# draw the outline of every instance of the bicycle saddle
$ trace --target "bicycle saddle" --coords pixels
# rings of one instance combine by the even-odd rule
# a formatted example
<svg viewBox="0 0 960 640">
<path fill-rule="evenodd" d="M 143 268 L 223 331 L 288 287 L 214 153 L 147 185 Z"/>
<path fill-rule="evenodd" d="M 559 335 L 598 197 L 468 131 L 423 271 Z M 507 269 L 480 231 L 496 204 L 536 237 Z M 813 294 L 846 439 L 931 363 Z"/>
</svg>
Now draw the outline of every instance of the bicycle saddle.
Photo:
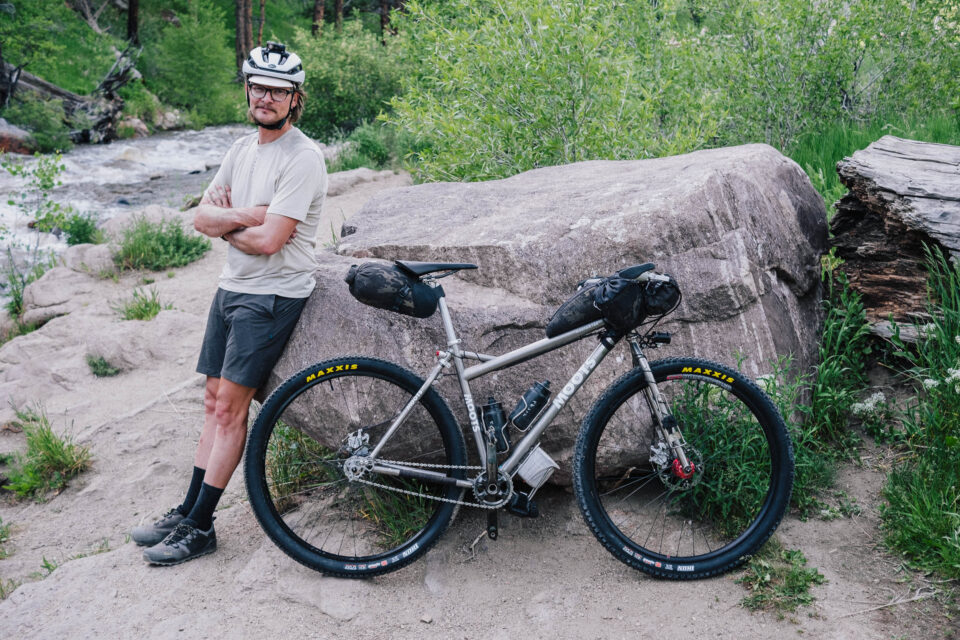
<svg viewBox="0 0 960 640">
<path fill-rule="evenodd" d="M 409 261 L 395 260 L 394 263 L 409 274 L 418 277 L 434 272 L 441 271 L 455 271 L 467 269 L 478 269 L 477 265 L 468 263 L 438 263 Z"/>
</svg>

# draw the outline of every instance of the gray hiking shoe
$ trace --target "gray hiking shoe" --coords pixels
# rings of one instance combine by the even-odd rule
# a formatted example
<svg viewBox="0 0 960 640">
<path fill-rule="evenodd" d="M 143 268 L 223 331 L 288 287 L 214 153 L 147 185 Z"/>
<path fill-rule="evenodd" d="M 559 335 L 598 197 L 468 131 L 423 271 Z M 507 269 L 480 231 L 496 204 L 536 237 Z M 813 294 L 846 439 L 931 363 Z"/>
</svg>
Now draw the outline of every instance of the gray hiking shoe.
<svg viewBox="0 0 960 640">
<path fill-rule="evenodd" d="M 151 524 L 139 526 L 133 529 L 131 533 L 131 537 L 136 544 L 142 546 L 152 546 L 157 544 L 167 537 L 186 516 L 180 513 L 176 507 L 168 511 L 165 515 L 155 522 Z"/>
<path fill-rule="evenodd" d="M 212 524 L 208 531 L 201 531 L 187 522 L 180 522 L 170 534 L 159 543 L 145 550 L 143 554 L 144 560 L 151 564 L 158 565 L 175 565 L 211 553 L 216 550 L 216 536 Z"/>
</svg>

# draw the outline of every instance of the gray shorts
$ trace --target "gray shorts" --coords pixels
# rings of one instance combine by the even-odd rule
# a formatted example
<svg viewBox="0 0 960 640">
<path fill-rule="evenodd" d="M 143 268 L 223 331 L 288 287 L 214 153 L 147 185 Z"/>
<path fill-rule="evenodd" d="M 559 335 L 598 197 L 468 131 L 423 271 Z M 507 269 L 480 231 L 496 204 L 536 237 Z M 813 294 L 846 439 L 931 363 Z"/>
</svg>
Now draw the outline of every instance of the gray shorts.
<svg viewBox="0 0 960 640">
<path fill-rule="evenodd" d="M 259 388 L 265 384 L 270 373 L 281 355 L 305 305 L 307 298 L 289 298 L 281 296 L 237 293 L 218 289 L 210 308 L 206 330 L 196 371 L 209 377 L 219 377 L 247 387 Z"/>
</svg>

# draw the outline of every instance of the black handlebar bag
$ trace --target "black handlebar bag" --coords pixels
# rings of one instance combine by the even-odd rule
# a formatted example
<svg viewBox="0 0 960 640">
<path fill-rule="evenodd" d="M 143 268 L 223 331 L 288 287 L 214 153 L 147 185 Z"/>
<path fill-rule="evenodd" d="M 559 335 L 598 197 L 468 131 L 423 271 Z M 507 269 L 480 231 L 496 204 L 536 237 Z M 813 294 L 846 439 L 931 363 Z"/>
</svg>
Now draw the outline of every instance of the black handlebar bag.
<svg viewBox="0 0 960 640">
<path fill-rule="evenodd" d="M 405 272 L 395 265 L 388 265 L 372 262 L 368 262 L 360 265 L 352 265 L 345 279 L 354 298 L 367 305 L 419 318 L 428 318 L 436 312 L 443 289 L 432 287 Z"/>
</svg>

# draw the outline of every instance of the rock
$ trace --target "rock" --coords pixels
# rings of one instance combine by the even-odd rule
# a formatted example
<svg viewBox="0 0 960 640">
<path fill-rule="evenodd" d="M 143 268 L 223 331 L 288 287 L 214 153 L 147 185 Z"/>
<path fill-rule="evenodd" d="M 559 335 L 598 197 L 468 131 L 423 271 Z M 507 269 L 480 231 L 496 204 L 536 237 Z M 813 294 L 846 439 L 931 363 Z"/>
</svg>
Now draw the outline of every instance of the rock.
<svg viewBox="0 0 960 640">
<path fill-rule="evenodd" d="M 154 126 L 159 129 L 164 130 L 168 130 L 178 128 L 183 126 L 183 122 L 181 114 L 179 110 L 175 109 L 170 111 L 158 111 L 154 119 Z"/>
<path fill-rule="evenodd" d="M 116 248 L 106 244 L 78 244 L 67 248 L 62 257 L 65 266 L 71 270 L 96 275 L 113 272 L 116 268 L 112 257 Z"/>
<path fill-rule="evenodd" d="M 25 154 L 29 154 L 33 153 L 33 145 L 30 132 L 8 123 L 5 119 L 0 118 L 0 152 L 7 152 Z"/>
<path fill-rule="evenodd" d="M 383 180 L 391 177 L 395 175 L 394 171 L 387 170 L 377 171 L 363 167 L 351 170 L 340 172 L 332 173 L 328 175 L 328 186 L 327 195 L 332 197 L 341 195 L 347 191 L 354 188 L 360 184 Z"/>
<path fill-rule="evenodd" d="M 146 124 L 138 118 L 132 117 L 128 117 L 121 121 L 118 126 L 118 132 L 122 132 L 124 128 L 128 130 L 132 131 L 132 135 L 122 137 L 140 138 L 149 136 L 150 132 Z"/>
<path fill-rule="evenodd" d="M 27 285 L 23 294 L 23 310 L 21 321 L 26 324 L 41 324 L 57 316 L 65 315 L 85 305 L 95 288 L 93 279 L 90 275 L 77 272 L 65 267 L 56 267 L 47 271 L 41 278 Z"/>
<path fill-rule="evenodd" d="M 424 321 L 367 307 L 352 299 L 343 280 L 350 265 L 372 258 L 475 262 L 481 268 L 442 280 L 452 315 L 466 350 L 496 355 L 543 338 L 546 322 L 582 278 L 650 260 L 677 278 L 685 295 L 679 309 L 660 326 L 674 333 L 673 345 L 649 357 L 696 355 L 734 364 L 742 353 L 744 370 L 753 375 L 768 372 L 777 356 L 793 354 L 796 373 L 808 371 L 815 361 L 820 316 L 819 257 L 827 245 L 824 202 L 797 165 L 766 145 L 750 145 L 653 160 L 618 162 L 597 161 L 534 170 L 505 180 L 460 184 L 428 184 L 388 191 L 373 198 L 349 222 L 358 230 L 344 239 L 337 252 L 321 252 L 317 286 L 266 390 L 307 365 L 341 353 L 369 354 L 396 361 L 422 375 L 435 365 L 434 349 L 447 343 L 438 315 Z M 557 389 L 571 377 L 595 345 L 592 338 L 472 382 L 474 399 L 495 396 L 509 410 L 534 381 L 549 378 Z M 629 354 L 620 346 L 567 405 L 544 436 L 544 449 L 562 464 L 554 480 L 569 483 L 570 460 L 579 424 L 601 390 L 631 366 Z M 453 376 L 445 376 L 437 386 L 463 425 L 469 424 Z M 343 433 L 324 433 L 319 438 L 335 448 Z"/>
<path fill-rule="evenodd" d="M 175 362 L 180 359 L 196 359 L 197 347 L 197 336 L 201 335 L 204 319 L 200 316 L 174 309 L 161 311 L 154 319 L 145 321 L 117 321 L 109 331 L 100 331 L 86 337 L 88 354 L 102 357 L 112 365 L 126 371 L 132 370 L 157 362 Z"/>
<path fill-rule="evenodd" d="M 873 323 L 875 332 L 882 334 L 889 315 L 898 321 L 911 321 L 926 309 L 926 278 L 924 244 L 939 247 L 955 259 L 960 258 L 960 147 L 907 140 L 890 136 L 884 137 L 837 164 L 841 181 L 851 190 L 837 203 L 837 211 L 830 223 L 837 255 L 845 260 L 841 268 L 848 276 L 852 287 L 861 293 L 868 319 Z"/>
<path fill-rule="evenodd" d="M 10 333 L 10 332 L 14 330 L 16 326 L 16 321 L 4 307 L 0 311 L 0 342 L 3 342 Z"/>
</svg>

